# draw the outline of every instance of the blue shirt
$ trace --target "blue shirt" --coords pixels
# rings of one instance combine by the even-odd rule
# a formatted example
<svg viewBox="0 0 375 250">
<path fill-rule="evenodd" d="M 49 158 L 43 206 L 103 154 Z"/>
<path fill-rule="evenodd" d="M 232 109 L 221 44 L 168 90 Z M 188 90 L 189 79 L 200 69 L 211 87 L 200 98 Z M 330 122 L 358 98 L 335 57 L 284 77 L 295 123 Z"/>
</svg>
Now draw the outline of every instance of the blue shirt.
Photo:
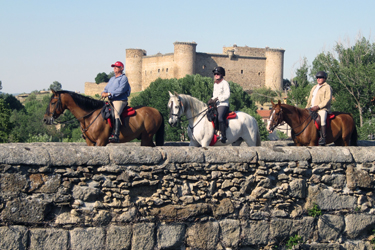
<svg viewBox="0 0 375 250">
<path fill-rule="evenodd" d="M 107 98 L 110 100 L 128 100 L 128 96 L 129 96 L 131 92 L 131 88 L 129 84 L 128 79 L 125 74 L 123 74 L 119 76 L 118 77 L 114 76 L 110 79 L 108 83 L 104 89 L 104 92 L 109 93 L 112 95 Z"/>
</svg>

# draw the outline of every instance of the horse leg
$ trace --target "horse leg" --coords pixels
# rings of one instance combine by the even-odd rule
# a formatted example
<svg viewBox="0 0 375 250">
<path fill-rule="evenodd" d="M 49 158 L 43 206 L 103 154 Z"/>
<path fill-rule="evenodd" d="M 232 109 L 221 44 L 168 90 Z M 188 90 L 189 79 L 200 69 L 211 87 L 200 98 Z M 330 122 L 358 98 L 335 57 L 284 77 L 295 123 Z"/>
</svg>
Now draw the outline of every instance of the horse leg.
<svg viewBox="0 0 375 250">
<path fill-rule="evenodd" d="M 232 143 L 232 146 L 240 146 L 241 144 L 244 140 L 241 138 L 238 139 L 238 140 Z M 250 145 L 246 142 L 248 146 Z"/>
<path fill-rule="evenodd" d="M 142 132 L 141 139 L 141 146 L 148 146 L 155 147 L 155 144 L 153 142 L 153 135 L 147 134 L 149 133 L 144 132 L 143 134 Z"/>
</svg>

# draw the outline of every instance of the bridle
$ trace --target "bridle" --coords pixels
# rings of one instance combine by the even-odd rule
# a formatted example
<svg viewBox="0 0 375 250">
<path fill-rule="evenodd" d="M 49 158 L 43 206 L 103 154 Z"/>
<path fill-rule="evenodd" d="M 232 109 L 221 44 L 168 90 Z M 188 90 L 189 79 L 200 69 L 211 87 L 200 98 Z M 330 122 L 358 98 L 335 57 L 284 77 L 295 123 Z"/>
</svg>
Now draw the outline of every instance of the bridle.
<svg viewBox="0 0 375 250">
<path fill-rule="evenodd" d="M 294 134 L 294 137 L 299 135 L 305 131 L 305 130 L 313 119 L 313 117 L 310 113 L 307 118 L 300 124 L 297 126 L 293 128 L 292 126 L 291 130 L 294 131 L 296 130 L 294 129 L 301 127 L 310 117 L 310 119 L 304 128 L 299 132 Z M 273 129 L 279 125 L 280 125 L 281 121 L 279 120 L 284 120 L 279 117 L 281 117 L 283 113 L 281 112 L 283 112 L 281 108 L 280 107 L 280 111 L 278 115 L 277 116 L 277 125 L 273 126 L 273 128 L 269 128 L 273 130 Z"/>
<path fill-rule="evenodd" d="M 199 116 L 203 113 L 206 112 L 200 119 L 193 127 L 190 127 L 190 124 L 189 127 L 192 131 L 197 125 L 203 118 L 203 117 L 207 115 L 207 112 L 208 108 L 207 108 L 196 115 L 186 119 L 187 120 L 182 120 L 181 117 L 180 112 L 182 108 L 183 105 L 181 101 L 179 100 L 178 112 L 175 115 L 172 111 L 173 105 L 173 101 L 171 101 L 170 110 L 170 116 L 168 117 L 172 118 L 173 116 L 177 116 L 177 120 L 180 121 L 187 121 L 195 118 Z"/>
</svg>

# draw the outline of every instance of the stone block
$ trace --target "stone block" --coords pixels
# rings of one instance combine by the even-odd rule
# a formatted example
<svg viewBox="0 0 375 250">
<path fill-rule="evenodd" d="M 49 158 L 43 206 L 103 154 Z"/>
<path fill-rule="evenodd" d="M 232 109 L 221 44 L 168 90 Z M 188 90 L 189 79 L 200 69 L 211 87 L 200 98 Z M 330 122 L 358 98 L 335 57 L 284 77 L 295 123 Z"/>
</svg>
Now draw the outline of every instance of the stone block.
<svg viewBox="0 0 375 250">
<path fill-rule="evenodd" d="M 185 235 L 186 227 L 185 229 L 185 224 L 163 224 L 165 223 L 158 225 L 157 232 L 157 243 L 158 249 L 176 249 L 183 245 L 184 243 Z"/>
<path fill-rule="evenodd" d="M 122 165 L 127 164 L 157 164 L 163 160 L 163 156 L 161 152 L 153 148 L 149 147 L 139 147 L 119 145 L 120 146 L 112 146 L 107 148 L 109 155 L 111 164 L 118 164 Z"/>
<path fill-rule="evenodd" d="M 345 225 L 344 218 L 341 216 L 326 214 L 321 216 L 320 216 L 318 220 L 318 227 L 319 237 L 320 239 L 325 241 L 326 242 L 332 241 L 336 241 L 341 235 L 344 230 Z"/>
<path fill-rule="evenodd" d="M 59 229 L 31 229 L 30 232 L 30 250 L 65 250 L 69 249 L 68 246 L 69 242 L 68 241 L 69 232 L 67 230 Z"/>
<path fill-rule="evenodd" d="M 311 155 L 311 159 L 313 163 L 349 163 L 353 162 L 353 158 L 351 152 L 349 148 L 343 147 L 324 147 L 324 149 L 321 147 L 309 147 L 308 150 L 309 150 Z"/>
<path fill-rule="evenodd" d="M 350 239 L 354 239 L 358 237 L 359 236 L 366 234 L 370 229 L 374 228 L 375 224 L 375 215 L 363 214 L 350 214 L 346 216 L 345 217 L 345 223 L 346 227 L 345 228 L 345 232 L 348 238 Z"/>
<path fill-rule="evenodd" d="M 192 225 L 187 228 L 186 239 L 187 246 L 191 247 L 193 249 L 216 249 L 216 247 L 219 241 L 219 223 L 215 221 L 208 221 L 210 222 L 200 223 L 196 223 Z"/>
<path fill-rule="evenodd" d="M 99 249 L 105 249 L 105 232 L 103 228 L 76 228 L 70 231 L 71 246 L 71 249 L 78 250 Z"/>
<path fill-rule="evenodd" d="M 108 228 L 107 232 L 106 241 L 106 249 L 109 250 L 129 250 L 131 246 L 131 243 L 132 229 L 131 225 L 121 226 L 117 226 L 113 225 Z"/>
<path fill-rule="evenodd" d="M 355 190 L 357 187 L 362 188 L 373 188 L 372 179 L 367 171 L 363 170 L 358 170 L 356 169 L 352 166 L 348 166 L 346 173 L 347 187 L 353 190 Z"/>
<path fill-rule="evenodd" d="M 180 146 L 178 147 L 163 147 L 157 148 L 161 151 L 165 158 L 167 158 L 169 163 L 204 163 L 205 161 L 204 155 L 202 149 L 197 147 L 188 147 Z"/>
<path fill-rule="evenodd" d="M 371 163 L 375 161 L 375 147 L 350 147 L 349 149 L 356 163 L 364 163 L 369 162 Z"/>
<path fill-rule="evenodd" d="M 253 163 L 257 162 L 257 154 L 256 147 L 225 147 L 225 152 L 224 154 L 222 150 L 217 150 L 217 148 L 211 147 L 207 147 L 209 148 L 201 149 L 204 153 L 205 161 L 208 163 Z"/>
<path fill-rule="evenodd" d="M 132 228 L 133 229 L 132 246 L 131 250 L 154 250 L 155 240 L 154 236 L 155 232 L 155 224 L 153 223 L 137 223 L 139 224 L 134 224 Z"/>
<path fill-rule="evenodd" d="M 6 227 L 0 227 L 0 249 L 9 250 L 26 250 L 27 248 L 27 244 L 28 238 L 27 233 L 28 231 L 26 227 L 22 226 L 10 226 Z"/>
<path fill-rule="evenodd" d="M 291 181 L 289 186 L 290 190 L 290 196 L 297 198 L 305 198 L 306 196 L 306 181 L 303 179 L 296 179 L 292 181 Z"/>
<path fill-rule="evenodd" d="M 22 164 L 29 165 L 48 165 L 50 162 L 50 157 L 48 152 L 42 147 L 35 146 L 27 144 L 10 144 L 8 145 L 0 145 L 0 163 L 5 164 L 11 164 L 18 165 Z"/>
<path fill-rule="evenodd" d="M 256 149 L 258 156 L 258 160 L 261 161 L 269 162 L 300 161 L 310 161 L 311 157 L 310 153 L 307 148 L 301 147 L 274 147 L 270 148 L 266 147 L 256 147 Z"/>
<path fill-rule="evenodd" d="M 266 221 L 242 221 L 241 224 L 241 239 L 242 239 L 240 244 L 243 246 L 251 246 L 266 245 L 269 239 L 270 235 L 270 226 L 268 222 Z"/>
<path fill-rule="evenodd" d="M 238 247 L 240 240 L 240 223 L 238 220 L 228 219 L 224 219 L 219 222 L 220 227 L 221 231 L 222 243 L 223 243 L 225 247 L 230 248 L 234 248 L 234 249 Z"/>
<path fill-rule="evenodd" d="M 79 186 L 75 185 L 73 188 L 73 198 L 85 201 L 94 201 L 98 200 L 99 195 L 101 194 L 101 190 L 97 188 L 90 187 L 84 186 Z"/>
<path fill-rule="evenodd" d="M 44 200 L 37 198 L 26 199 L 24 198 L 18 198 L 7 202 L 5 208 L 1 214 L 3 220 L 12 223 L 40 223 L 44 221 L 46 213 L 49 211 L 50 207 L 48 202 Z"/>
</svg>

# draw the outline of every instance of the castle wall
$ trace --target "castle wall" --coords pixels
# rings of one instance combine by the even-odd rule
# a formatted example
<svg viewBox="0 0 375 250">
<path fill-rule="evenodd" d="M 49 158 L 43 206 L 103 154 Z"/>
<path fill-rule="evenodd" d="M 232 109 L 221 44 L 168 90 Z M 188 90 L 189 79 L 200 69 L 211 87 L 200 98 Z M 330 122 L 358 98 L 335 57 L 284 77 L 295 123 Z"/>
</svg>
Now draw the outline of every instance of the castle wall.
<svg viewBox="0 0 375 250">
<path fill-rule="evenodd" d="M 85 95 L 94 96 L 97 94 L 101 95 L 101 91 L 102 93 L 104 89 L 107 84 L 106 82 L 101 83 L 97 84 L 94 82 L 85 82 L 85 88 L 84 93 Z"/>
<path fill-rule="evenodd" d="M 260 147 L 227 147 L 221 151 L 213 147 L 205 148 L 188 147 L 173 145 L 153 148 L 122 144 L 104 147 L 88 147 L 78 143 L 34 143 L 0 144 L 0 249 L 130 249 L 134 250 L 179 249 L 284 249 L 290 237 L 300 237 L 298 249 L 372 249 L 371 241 L 375 222 L 375 147 L 369 147 L 306 147 L 277 146 L 280 142 Z"/>
<path fill-rule="evenodd" d="M 174 65 L 175 67 L 173 60 L 174 56 L 173 54 L 169 54 L 161 55 L 163 54 L 158 54 L 154 56 L 151 56 L 143 57 L 142 70 L 142 90 L 146 89 L 150 84 L 152 82 L 159 78 L 166 79 L 174 78 Z"/>
<path fill-rule="evenodd" d="M 146 89 L 151 82 L 155 81 L 159 77 L 163 79 L 177 78 L 184 78 L 186 75 L 199 74 L 203 76 L 212 77 L 212 70 L 217 66 L 221 66 L 226 69 L 226 81 L 232 81 L 242 86 L 245 91 L 249 91 L 256 88 L 266 86 L 272 89 L 282 90 L 283 72 L 283 58 L 284 50 L 279 50 L 264 48 L 239 47 L 235 45 L 231 47 L 223 47 L 223 54 L 201 53 L 196 51 L 197 43 L 178 42 L 174 42 L 174 53 L 166 54 L 159 53 L 153 56 L 147 56 L 144 50 L 127 49 L 126 62 L 125 71 L 129 79 L 133 92 L 137 92 Z"/>
</svg>

